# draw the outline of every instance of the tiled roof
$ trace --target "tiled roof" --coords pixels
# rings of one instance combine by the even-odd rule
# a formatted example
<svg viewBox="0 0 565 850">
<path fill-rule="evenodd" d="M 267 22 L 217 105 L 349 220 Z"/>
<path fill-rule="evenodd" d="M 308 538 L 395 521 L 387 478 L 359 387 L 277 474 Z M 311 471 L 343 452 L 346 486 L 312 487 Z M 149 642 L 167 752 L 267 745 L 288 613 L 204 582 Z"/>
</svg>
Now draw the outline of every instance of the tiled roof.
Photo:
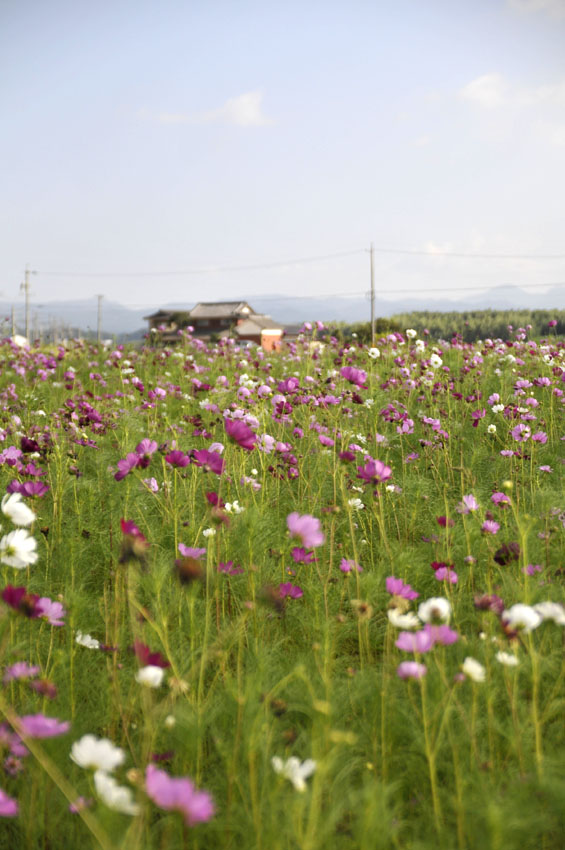
<svg viewBox="0 0 565 850">
<path fill-rule="evenodd" d="M 227 317 L 236 319 L 241 316 L 252 314 L 253 310 L 247 302 L 241 301 L 235 301 L 231 302 L 199 302 L 190 312 L 190 318 L 223 318 Z"/>
</svg>

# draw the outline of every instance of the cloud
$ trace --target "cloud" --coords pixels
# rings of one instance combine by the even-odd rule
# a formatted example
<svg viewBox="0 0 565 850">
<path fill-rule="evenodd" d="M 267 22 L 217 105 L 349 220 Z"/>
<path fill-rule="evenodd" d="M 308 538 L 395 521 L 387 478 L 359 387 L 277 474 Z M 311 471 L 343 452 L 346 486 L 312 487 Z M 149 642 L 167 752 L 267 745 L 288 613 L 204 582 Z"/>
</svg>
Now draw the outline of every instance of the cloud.
<svg viewBox="0 0 565 850">
<path fill-rule="evenodd" d="M 512 85 L 499 73 L 489 73 L 476 78 L 459 90 L 458 94 L 461 99 L 471 102 L 481 107 L 489 109 L 510 105 L 516 107 L 552 106 L 565 107 L 565 80 L 552 84 L 534 87 Z"/>
<path fill-rule="evenodd" d="M 264 114 L 262 110 L 263 93 L 259 91 L 251 91 L 229 99 L 221 107 L 202 113 L 170 113 L 166 112 L 154 114 L 145 109 L 138 111 L 138 117 L 151 120 L 163 124 L 189 124 L 222 123 L 245 127 L 272 125 L 273 121 Z"/>
<path fill-rule="evenodd" d="M 508 87 L 502 75 L 495 73 L 490 73 L 479 77 L 469 83 L 459 91 L 459 96 L 463 99 L 475 103 L 480 106 L 487 108 L 495 108 L 504 104 L 507 96 Z"/>
<path fill-rule="evenodd" d="M 539 12 L 548 14 L 551 18 L 565 18 L 565 0 L 507 0 L 507 7 L 522 13 L 537 13 Z"/>
<path fill-rule="evenodd" d="M 263 93 L 259 91 L 252 91 L 227 100 L 220 108 L 203 114 L 199 117 L 199 121 L 203 123 L 219 121 L 240 126 L 266 126 L 274 122 L 262 113 L 262 105 Z"/>
</svg>

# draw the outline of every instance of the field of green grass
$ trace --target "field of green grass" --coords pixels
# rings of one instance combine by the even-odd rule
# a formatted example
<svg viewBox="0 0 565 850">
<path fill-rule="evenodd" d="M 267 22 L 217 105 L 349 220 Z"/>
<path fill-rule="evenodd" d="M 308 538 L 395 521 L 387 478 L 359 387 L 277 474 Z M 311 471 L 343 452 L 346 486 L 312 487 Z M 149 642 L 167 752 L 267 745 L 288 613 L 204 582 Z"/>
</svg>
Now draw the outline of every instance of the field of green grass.
<svg viewBox="0 0 565 850">
<path fill-rule="evenodd" d="M 182 333 L 174 348 L 105 348 L 75 340 L 46 350 L 0 344 L 0 468 L 2 499 L 0 556 L 0 850 L 216 850 L 559 850 L 565 846 L 565 592 L 565 504 L 562 491 L 565 450 L 565 343 L 553 328 L 533 341 L 521 327 L 504 340 L 420 340 L 411 329 L 379 338 L 374 347 L 338 340 L 316 325 L 283 351 L 270 354 L 227 341 L 209 346 Z"/>
</svg>

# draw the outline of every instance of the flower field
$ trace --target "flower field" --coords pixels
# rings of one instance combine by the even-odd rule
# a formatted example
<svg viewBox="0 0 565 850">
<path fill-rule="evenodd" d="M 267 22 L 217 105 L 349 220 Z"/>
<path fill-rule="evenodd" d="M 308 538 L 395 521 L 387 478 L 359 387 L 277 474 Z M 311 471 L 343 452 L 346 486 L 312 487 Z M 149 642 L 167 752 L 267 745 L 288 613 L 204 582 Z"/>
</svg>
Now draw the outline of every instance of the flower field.
<svg viewBox="0 0 565 850">
<path fill-rule="evenodd" d="M 0 849 L 207 850 L 432 850 L 557 850 L 565 846 L 565 544 L 563 469 L 565 454 L 565 343 L 550 327 L 544 339 L 530 340 L 522 327 L 504 340 L 419 339 L 412 329 L 378 339 L 374 347 L 342 342 L 317 323 L 279 353 L 238 347 L 231 339 L 208 345 L 182 332 L 174 347 L 101 347 L 78 340 L 38 350 L 5 339 L 0 346 L 0 464 L 2 503 L 0 542 Z"/>
</svg>

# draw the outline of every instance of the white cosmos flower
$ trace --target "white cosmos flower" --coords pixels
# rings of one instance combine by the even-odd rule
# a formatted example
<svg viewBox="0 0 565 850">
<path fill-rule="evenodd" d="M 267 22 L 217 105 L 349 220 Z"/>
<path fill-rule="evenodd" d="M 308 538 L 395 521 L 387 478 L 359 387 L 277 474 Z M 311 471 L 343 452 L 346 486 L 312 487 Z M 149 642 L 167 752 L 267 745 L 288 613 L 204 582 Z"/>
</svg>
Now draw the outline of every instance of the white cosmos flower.
<svg viewBox="0 0 565 850">
<path fill-rule="evenodd" d="M 487 432 L 491 434 L 492 434 L 496 433 L 497 429 L 497 426 L 494 424 L 490 424 L 487 428 Z"/>
<path fill-rule="evenodd" d="M 212 528 L 207 528 L 202 531 L 202 533 L 204 537 L 208 537 L 215 536 L 216 534 L 216 529 Z"/>
<path fill-rule="evenodd" d="M 3 497 L 1 504 L 1 510 L 16 526 L 30 526 L 36 518 L 35 513 L 23 502 L 21 493 L 17 493 L 7 494 Z"/>
<path fill-rule="evenodd" d="M 77 631 L 75 640 L 77 644 L 84 646 L 90 649 L 99 649 L 100 645 L 99 641 L 88 634 L 84 635 L 79 631 Z"/>
<path fill-rule="evenodd" d="M 433 597 L 419 604 L 418 612 L 418 616 L 423 623 L 431 623 L 435 621 L 449 622 L 451 614 L 451 604 L 446 598 L 440 597 Z"/>
<path fill-rule="evenodd" d="M 104 738 L 100 739 L 91 734 L 86 734 L 72 745 L 70 758 L 81 767 L 86 768 L 93 768 L 98 771 L 110 772 L 123 763 L 125 759 L 125 754 L 123 750 L 117 747 L 108 739 Z"/>
<path fill-rule="evenodd" d="M 348 504 L 352 509 L 357 510 L 363 510 L 365 506 L 360 498 L 353 498 L 349 500 L 348 499 Z"/>
<path fill-rule="evenodd" d="M 405 331 L 407 337 L 411 339 L 416 337 L 417 336 L 417 332 L 415 329 L 409 328 Z"/>
<path fill-rule="evenodd" d="M 38 555 L 36 551 L 37 543 L 35 538 L 31 537 L 25 529 L 16 529 L 3 537 L 0 541 L 0 560 L 4 563 L 18 569 L 22 569 L 34 563 L 38 560 Z"/>
<path fill-rule="evenodd" d="M 519 662 L 517 657 L 513 654 L 501 651 L 496 653 L 496 659 L 502 664 L 506 666 L 517 666 Z"/>
<path fill-rule="evenodd" d="M 367 352 L 368 356 L 372 359 L 378 359 L 380 356 L 380 351 L 377 347 L 372 347 Z"/>
<path fill-rule="evenodd" d="M 238 500 L 235 500 L 231 503 L 225 503 L 225 510 L 229 513 L 240 514 L 246 509 L 239 504 Z"/>
<path fill-rule="evenodd" d="M 125 786 L 120 786 L 114 777 L 101 770 L 97 770 L 94 775 L 94 781 L 97 794 L 108 807 L 119 812 L 133 816 L 139 814 L 140 810 L 139 805 L 134 802 L 131 789 Z"/>
<path fill-rule="evenodd" d="M 304 792 L 306 789 L 305 779 L 315 772 L 316 767 L 316 763 L 313 759 L 308 759 L 301 763 L 297 757 L 291 757 L 284 761 L 279 756 L 273 756 L 271 760 L 272 766 L 276 773 L 283 776 L 291 781 L 295 789 L 300 792 Z"/>
<path fill-rule="evenodd" d="M 437 354 L 436 353 L 432 353 L 429 359 L 430 364 L 432 368 L 436 368 L 442 365 L 443 361 L 441 357 Z"/>
<path fill-rule="evenodd" d="M 387 611 L 388 620 L 394 627 L 402 629 L 414 629 L 420 627 L 420 621 L 416 615 L 412 612 L 408 612 L 404 614 L 400 613 L 397 608 L 392 608 Z"/>
<path fill-rule="evenodd" d="M 529 633 L 540 625 L 542 621 L 542 615 L 531 606 L 521 603 L 517 603 L 510 608 L 502 612 L 501 618 L 504 624 L 513 630 Z"/>
<path fill-rule="evenodd" d="M 486 671 L 484 666 L 474 658 L 470 657 L 466 657 L 462 665 L 462 670 L 464 674 L 475 682 L 484 682 L 486 677 Z"/>
<path fill-rule="evenodd" d="M 164 668 L 154 665 L 148 665 L 140 669 L 139 669 L 135 676 L 137 682 L 148 687 L 154 688 L 158 688 L 162 683 L 164 675 Z"/>
<path fill-rule="evenodd" d="M 539 603 L 533 606 L 535 611 L 545 620 L 553 620 L 558 625 L 565 626 L 565 607 L 560 603 L 547 600 Z"/>
</svg>

